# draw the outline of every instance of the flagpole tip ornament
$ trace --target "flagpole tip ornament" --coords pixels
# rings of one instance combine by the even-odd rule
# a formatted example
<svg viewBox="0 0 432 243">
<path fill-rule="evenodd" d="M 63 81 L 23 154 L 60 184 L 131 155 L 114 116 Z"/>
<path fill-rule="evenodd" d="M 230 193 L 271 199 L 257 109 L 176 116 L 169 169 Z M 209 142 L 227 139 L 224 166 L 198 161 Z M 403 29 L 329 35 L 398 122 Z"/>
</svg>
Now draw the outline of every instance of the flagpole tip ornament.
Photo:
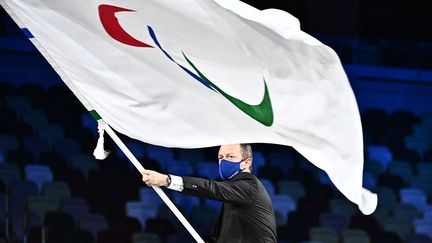
<svg viewBox="0 0 432 243">
<path fill-rule="evenodd" d="M 109 152 L 104 150 L 104 133 L 106 125 L 105 121 L 101 119 L 97 120 L 98 124 L 98 129 L 99 137 L 97 143 L 97 145 L 93 153 L 96 159 L 100 160 L 104 160 L 108 156 Z"/>
</svg>

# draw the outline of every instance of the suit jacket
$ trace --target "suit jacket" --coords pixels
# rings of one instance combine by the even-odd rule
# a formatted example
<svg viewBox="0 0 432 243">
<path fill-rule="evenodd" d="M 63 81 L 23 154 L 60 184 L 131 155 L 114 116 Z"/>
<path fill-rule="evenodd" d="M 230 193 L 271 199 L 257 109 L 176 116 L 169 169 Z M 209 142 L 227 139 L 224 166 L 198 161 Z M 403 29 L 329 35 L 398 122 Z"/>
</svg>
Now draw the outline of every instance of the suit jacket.
<svg viewBox="0 0 432 243">
<path fill-rule="evenodd" d="M 222 201 L 223 205 L 218 218 L 214 224 L 212 230 L 210 242 L 225 243 L 272 243 L 277 242 L 276 231 L 276 221 L 270 197 L 262 184 L 254 174 L 246 172 L 241 172 L 229 180 L 225 181 L 214 181 L 193 177 L 183 177 L 183 193 L 189 194 L 213 200 Z"/>
</svg>

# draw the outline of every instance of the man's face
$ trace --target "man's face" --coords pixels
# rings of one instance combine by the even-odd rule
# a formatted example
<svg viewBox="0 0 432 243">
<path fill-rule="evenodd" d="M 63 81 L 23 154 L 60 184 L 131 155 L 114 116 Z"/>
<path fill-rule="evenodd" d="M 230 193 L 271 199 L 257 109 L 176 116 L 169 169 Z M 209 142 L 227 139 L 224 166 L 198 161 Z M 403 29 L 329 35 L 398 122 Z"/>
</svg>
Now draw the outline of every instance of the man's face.
<svg viewBox="0 0 432 243">
<path fill-rule="evenodd" d="M 235 162 L 238 162 L 243 159 L 242 158 L 240 146 L 240 144 L 232 144 L 228 145 L 221 145 L 220 150 L 219 148 L 218 159 L 219 163 L 220 163 L 222 159 L 223 159 Z"/>
</svg>

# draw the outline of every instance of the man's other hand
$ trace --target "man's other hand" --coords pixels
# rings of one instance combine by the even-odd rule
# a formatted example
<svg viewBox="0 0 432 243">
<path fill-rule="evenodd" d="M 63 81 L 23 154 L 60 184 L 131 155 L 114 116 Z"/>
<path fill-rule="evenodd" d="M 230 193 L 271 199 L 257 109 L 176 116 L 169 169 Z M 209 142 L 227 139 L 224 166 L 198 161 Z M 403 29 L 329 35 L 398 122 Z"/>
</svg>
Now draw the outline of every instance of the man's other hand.
<svg viewBox="0 0 432 243">
<path fill-rule="evenodd" d="M 149 170 L 144 170 L 142 174 L 143 177 L 142 178 L 143 182 L 145 182 L 147 186 L 168 186 L 168 179 L 167 181 L 168 176 L 164 174 L 159 173 L 155 171 Z"/>
</svg>

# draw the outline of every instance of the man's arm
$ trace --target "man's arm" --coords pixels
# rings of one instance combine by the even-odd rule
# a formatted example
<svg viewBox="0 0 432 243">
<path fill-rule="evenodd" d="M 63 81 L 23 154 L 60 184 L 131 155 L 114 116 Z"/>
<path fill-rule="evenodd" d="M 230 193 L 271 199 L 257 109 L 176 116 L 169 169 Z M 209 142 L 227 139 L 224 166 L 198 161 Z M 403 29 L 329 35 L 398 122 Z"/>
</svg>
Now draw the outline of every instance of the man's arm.
<svg viewBox="0 0 432 243">
<path fill-rule="evenodd" d="M 220 182 L 194 177 L 185 177 L 171 176 L 171 183 L 168 185 L 168 176 L 154 171 L 146 170 L 143 173 L 143 181 L 149 186 L 165 186 L 171 189 L 183 192 L 184 193 L 197 196 L 215 200 L 234 203 L 243 205 L 247 205 L 253 202 L 257 189 L 256 181 L 248 177 L 240 180 L 224 181 Z"/>
<path fill-rule="evenodd" d="M 188 194 L 206 198 L 219 201 L 227 202 L 231 202 L 236 204 L 245 205 L 249 205 L 254 201 L 256 193 L 257 188 L 256 181 L 250 178 L 240 179 L 242 180 L 222 181 L 217 181 L 209 180 L 201 178 L 193 177 L 182 177 L 184 184 L 184 188 L 182 192 Z"/>
</svg>

